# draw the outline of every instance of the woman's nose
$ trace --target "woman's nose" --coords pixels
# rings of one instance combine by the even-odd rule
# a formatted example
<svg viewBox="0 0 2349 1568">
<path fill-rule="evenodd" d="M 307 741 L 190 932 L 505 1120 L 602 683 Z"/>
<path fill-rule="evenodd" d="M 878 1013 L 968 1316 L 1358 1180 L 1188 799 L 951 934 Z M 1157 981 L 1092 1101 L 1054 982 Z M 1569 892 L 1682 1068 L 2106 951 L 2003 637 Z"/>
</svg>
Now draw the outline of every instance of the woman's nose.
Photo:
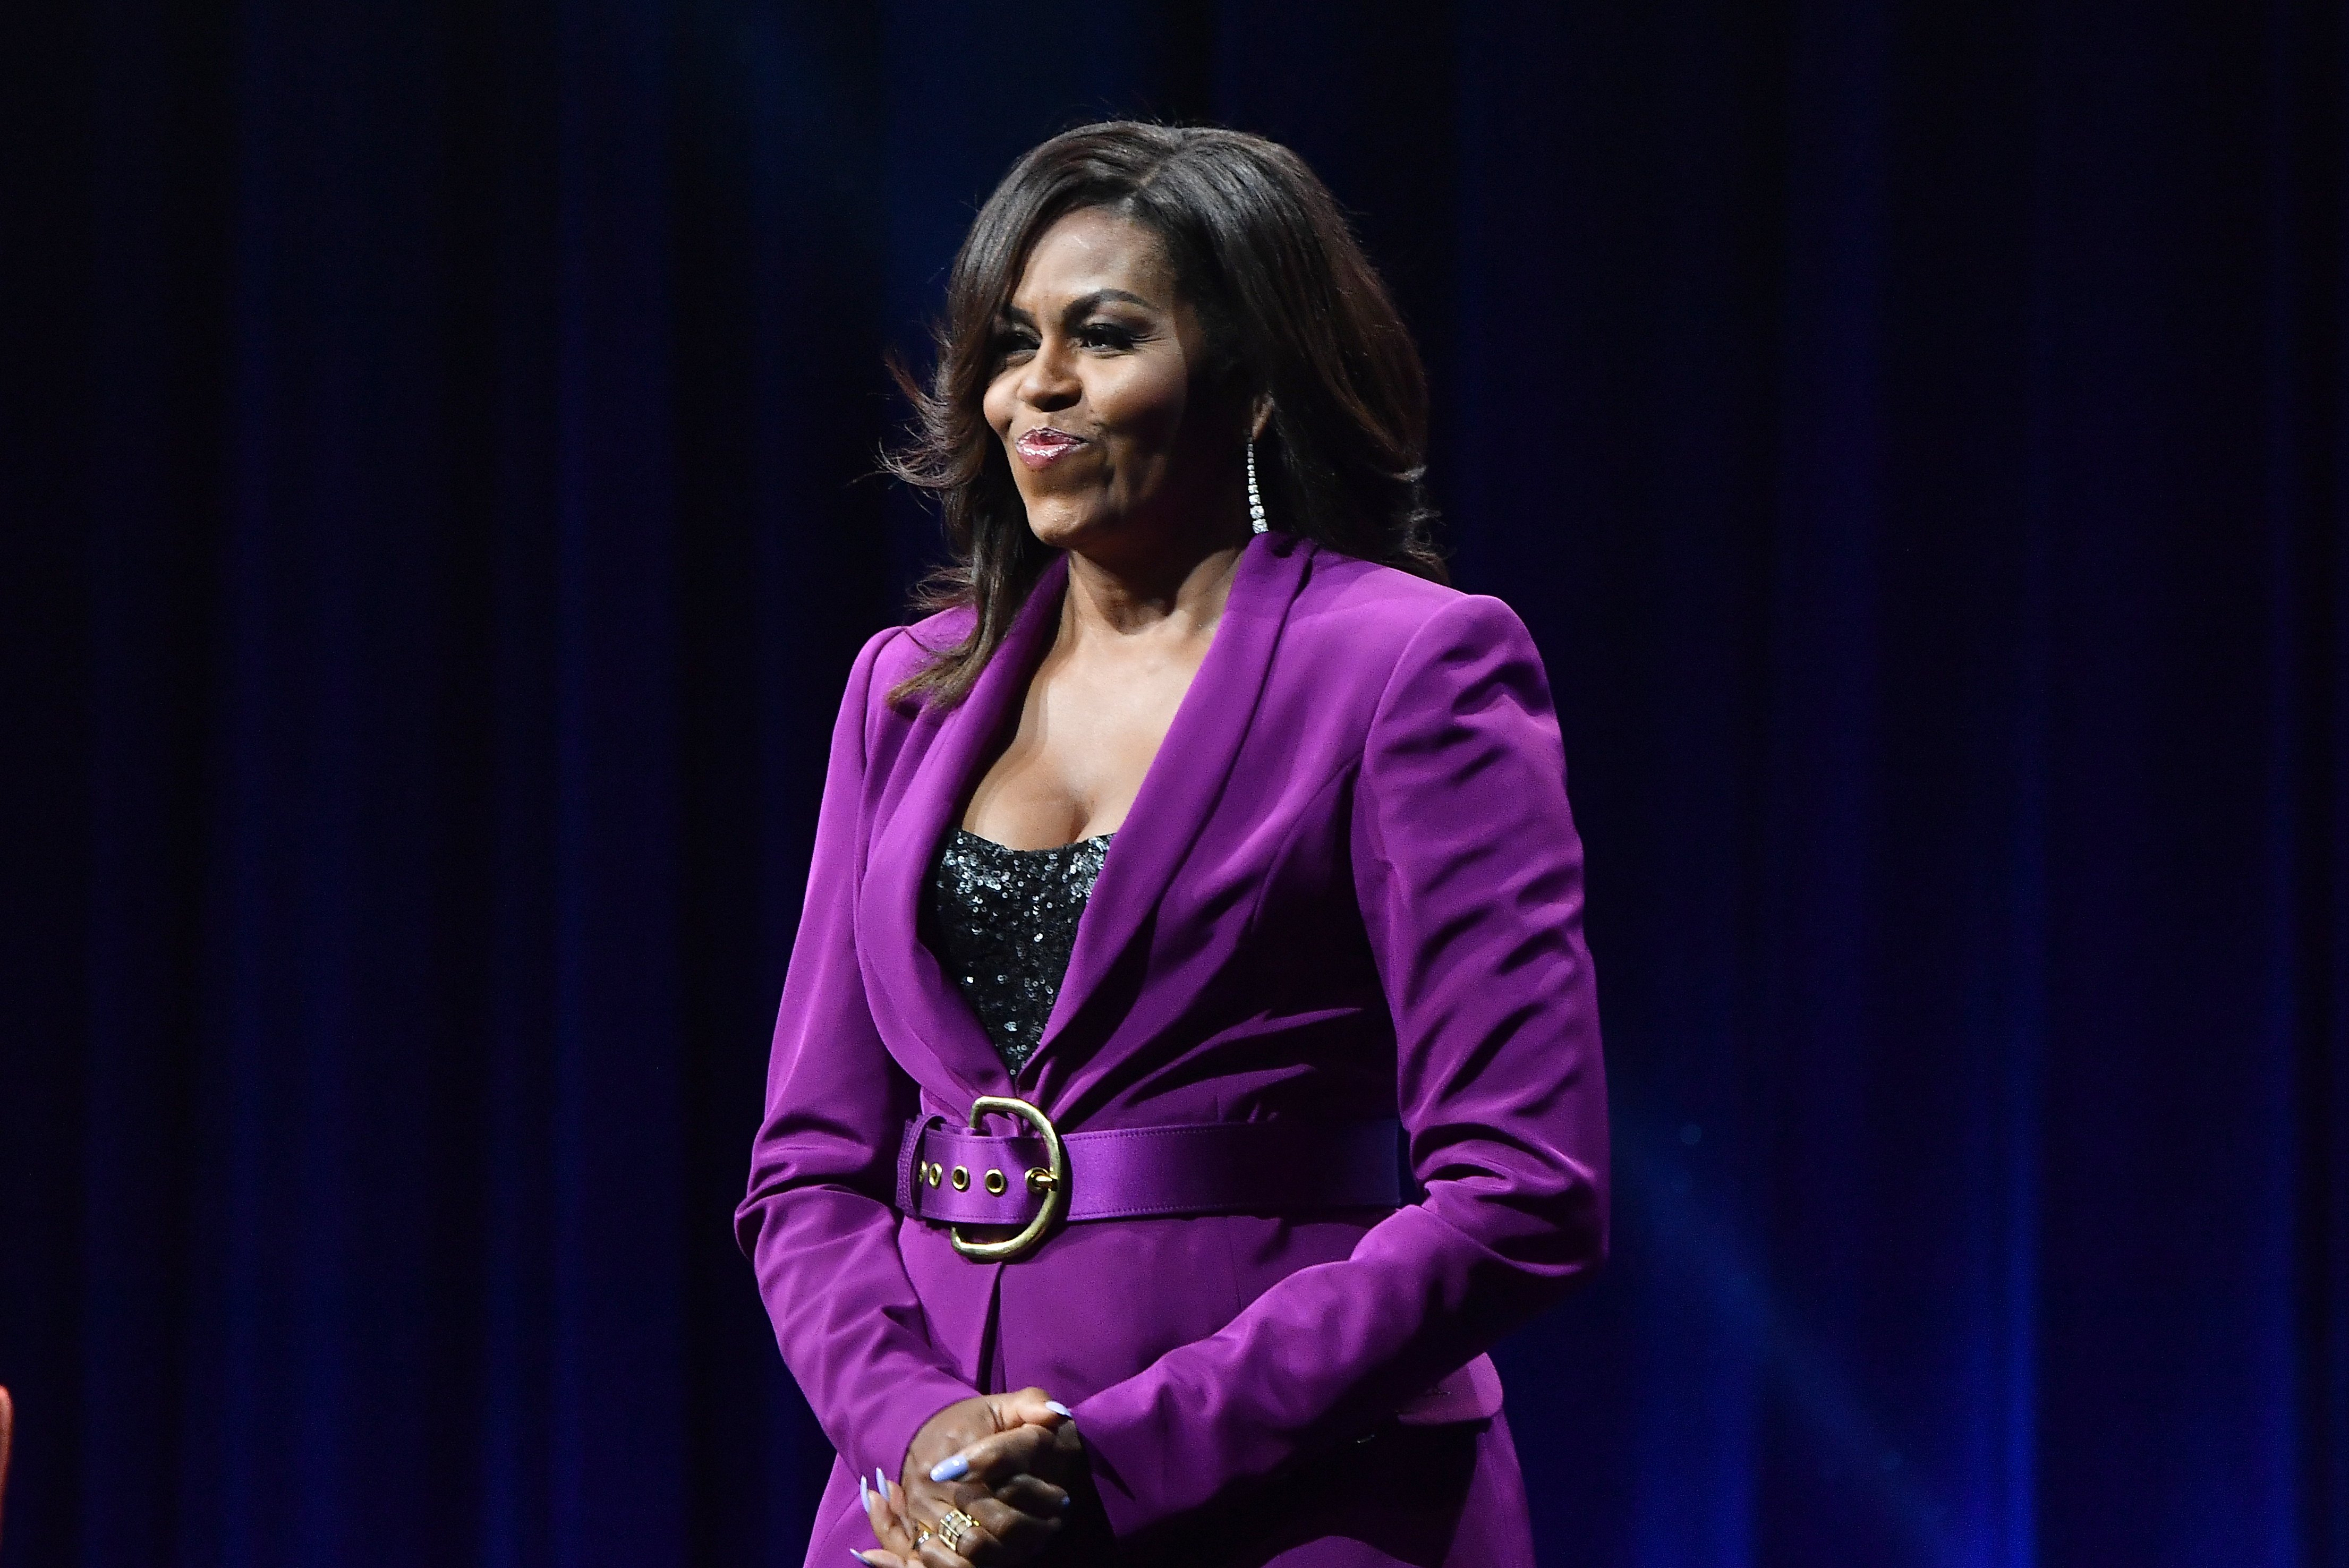
<svg viewBox="0 0 2349 1568">
<path fill-rule="evenodd" d="M 1067 357 L 1048 346 L 1030 359 L 1019 390 L 1021 399 L 1035 408 L 1050 411 L 1069 407 L 1081 396 L 1081 387 Z"/>
</svg>

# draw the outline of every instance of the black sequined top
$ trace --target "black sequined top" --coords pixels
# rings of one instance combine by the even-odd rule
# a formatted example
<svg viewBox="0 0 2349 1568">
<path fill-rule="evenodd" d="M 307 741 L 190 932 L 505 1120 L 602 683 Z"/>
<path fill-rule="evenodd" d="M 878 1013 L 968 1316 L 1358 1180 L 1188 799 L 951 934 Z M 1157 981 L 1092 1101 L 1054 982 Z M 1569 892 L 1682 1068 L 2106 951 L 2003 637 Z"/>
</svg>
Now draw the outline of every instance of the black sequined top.
<svg viewBox="0 0 2349 1568">
<path fill-rule="evenodd" d="M 1017 851 L 957 828 L 945 845 L 932 871 L 928 890 L 938 954 L 1009 1068 L 1016 1074 L 1039 1045 L 1066 972 L 1078 925 L 1113 835 L 1107 834 L 1053 848 Z"/>
</svg>

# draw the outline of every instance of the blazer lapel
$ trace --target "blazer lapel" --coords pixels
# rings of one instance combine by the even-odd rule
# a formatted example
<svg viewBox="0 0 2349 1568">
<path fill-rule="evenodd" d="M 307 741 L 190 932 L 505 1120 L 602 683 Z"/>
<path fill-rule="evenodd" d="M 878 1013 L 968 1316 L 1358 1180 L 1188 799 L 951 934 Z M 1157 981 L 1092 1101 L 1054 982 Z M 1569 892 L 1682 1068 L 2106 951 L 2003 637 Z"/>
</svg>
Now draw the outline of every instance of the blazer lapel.
<svg viewBox="0 0 2349 1568">
<path fill-rule="evenodd" d="M 1023 697 L 1030 677 L 1057 628 L 1066 569 L 1064 558 L 1054 562 L 1040 579 L 1001 645 L 964 701 L 941 715 L 926 710 L 916 723 L 936 728 L 908 786 L 873 841 L 858 918 L 859 947 L 874 1016 L 901 1063 L 912 1068 L 915 1053 L 927 1054 L 950 1076 L 965 1102 L 978 1095 L 1004 1092 L 1009 1076 L 978 1021 L 920 934 L 920 906 L 931 865 L 991 745 Z"/>
<path fill-rule="evenodd" d="M 1287 615 L 1307 576 L 1314 546 L 1288 535 L 1268 533 L 1255 537 L 1240 558 L 1216 636 L 1112 845 L 1078 927 L 1071 961 L 1034 1061 L 1040 1074 L 1074 1066 L 1051 1060 L 1055 1042 L 1073 1024 L 1153 912 L 1194 844 L 1222 792 L 1252 721 Z"/>
</svg>

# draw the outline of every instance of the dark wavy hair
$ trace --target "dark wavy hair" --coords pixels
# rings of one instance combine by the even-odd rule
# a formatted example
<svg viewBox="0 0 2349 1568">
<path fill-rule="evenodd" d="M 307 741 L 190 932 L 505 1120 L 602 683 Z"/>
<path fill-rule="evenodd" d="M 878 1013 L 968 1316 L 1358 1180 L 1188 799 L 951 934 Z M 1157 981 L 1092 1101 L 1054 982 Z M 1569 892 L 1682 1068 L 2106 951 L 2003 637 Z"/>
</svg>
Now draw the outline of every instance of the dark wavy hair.
<svg viewBox="0 0 2349 1568">
<path fill-rule="evenodd" d="M 982 413 L 999 323 L 1036 242 L 1051 224 L 1075 210 L 1105 209 L 1138 223 L 1160 239 L 1205 336 L 1210 375 L 1233 395 L 1270 397 L 1269 427 L 1257 444 L 1260 480 L 1272 526 L 1346 553 L 1444 581 L 1424 479 L 1427 387 L 1419 354 L 1389 294 L 1326 187 L 1295 153 L 1263 138 L 1226 129 L 1115 121 L 1085 126 L 1050 139 L 1019 160 L 980 210 L 953 266 L 927 383 L 896 367 L 916 417 L 903 442 L 883 456 L 889 471 L 937 499 L 952 560 L 918 591 L 923 611 L 969 605 L 977 616 L 966 639 L 938 651 L 891 695 L 950 705 L 967 695 L 1056 552 L 1034 537 L 999 441 Z"/>
</svg>

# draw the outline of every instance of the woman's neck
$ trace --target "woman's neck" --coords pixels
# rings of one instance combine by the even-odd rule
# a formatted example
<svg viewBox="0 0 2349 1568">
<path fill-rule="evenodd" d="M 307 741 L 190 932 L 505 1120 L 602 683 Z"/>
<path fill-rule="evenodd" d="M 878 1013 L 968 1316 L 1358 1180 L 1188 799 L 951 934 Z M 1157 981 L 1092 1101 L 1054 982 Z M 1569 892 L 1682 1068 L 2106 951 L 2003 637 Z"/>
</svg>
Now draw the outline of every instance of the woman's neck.
<svg viewBox="0 0 2349 1568">
<path fill-rule="evenodd" d="M 1061 636 L 1081 641 L 1094 635 L 1123 637 L 1157 632 L 1181 636 L 1212 634 L 1223 612 L 1246 540 L 1220 544 L 1204 553 L 1136 562 L 1107 562 L 1071 550 L 1061 626 Z"/>
</svg>

